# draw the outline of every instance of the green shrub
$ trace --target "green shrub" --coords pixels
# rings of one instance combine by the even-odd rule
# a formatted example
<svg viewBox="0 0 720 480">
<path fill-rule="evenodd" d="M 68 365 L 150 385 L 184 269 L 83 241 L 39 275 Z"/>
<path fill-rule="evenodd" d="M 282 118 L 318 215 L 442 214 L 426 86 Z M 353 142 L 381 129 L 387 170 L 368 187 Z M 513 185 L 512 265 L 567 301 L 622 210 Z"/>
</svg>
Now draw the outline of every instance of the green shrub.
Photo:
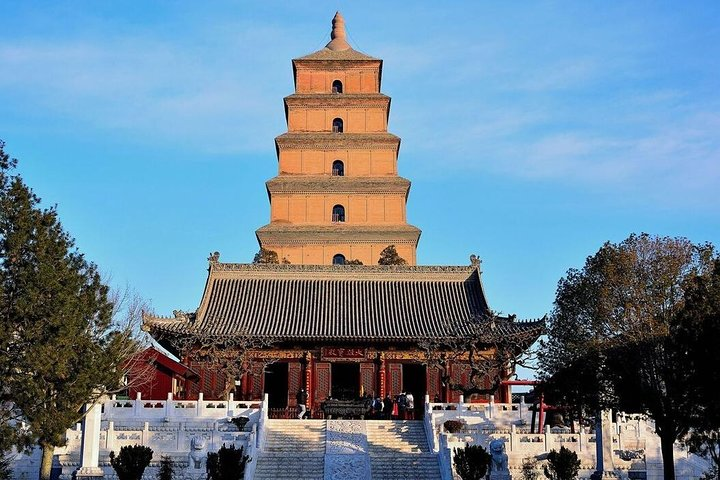
<svg viewBox="0 0 720 480">
<path fill-rule="evenodd" d="M 537 480 L 539 476 L 539 471 L 537 467 L 537 460 L 533 457 L 529 457 L 524 459 L 523 458 L 522 471 L 522 476 L 523 480 Z"/>
<path fill-rule="evenodd" d="M 117 475 L 120 480 L 140 480 L 146 467 L 149 465 L 153 455 L 153 450 L 148 447 L 137 445 L 133 446 L 125 446 L 121 448 L 118 456 L 116 458 L 114 450 L 110 452 L 110 462 Z"/>
<path fill-rule="evenodd" d="M 467 444 L 463 449 L 454 449 L 454 454 L 453 458 L 456 472 L 463 480 L 482 480 L 486 475 L 491 458 L 490 454 L 480 445 L 471 445 Z"/>
<path fill-rule="evenodd" d="M 162 456 L 161 459 L 159 469 L 157 476 L 157 480 L 172 480 L 175 472 L 175 465 L 171 457 L 167 456 Z"/>
<path fill-rule="evenodd" d="M 464 422 L 457 420 L 448 420 L 443 423 L 443 424 L 445 431 L 449 432 L 450 433 L 455 433 L 462 430 L 465 426 Z"/>
<path fill-rule="evenodd" d="M 249 460 L 249 456 L 244 454 L 244 447 L 240 447 L 240 449 L 236 449 L 234 445 L 227 447 L 223 444 L 217 453 L 208 453 L 206 467 L 208 480 L 239 480 L 244 477 L 245 467 Z"/>
<path fill-rule="evenodd" d="M 6 456 L 4 452 L 0 451 L 0 480 L 8 480 L 12 478 L 11 460 L 9 456 Z"/>
<path fill-rule="evenodd" d="M 552 450 L 548 453 L 547 458 L 548 464 L 544 466 L 544 476 L 551 480 L 572 480 L 577 478 L 580 466 L 580 462 L 576 453 L 562 446 L 560 451 Z"/>
</svg>

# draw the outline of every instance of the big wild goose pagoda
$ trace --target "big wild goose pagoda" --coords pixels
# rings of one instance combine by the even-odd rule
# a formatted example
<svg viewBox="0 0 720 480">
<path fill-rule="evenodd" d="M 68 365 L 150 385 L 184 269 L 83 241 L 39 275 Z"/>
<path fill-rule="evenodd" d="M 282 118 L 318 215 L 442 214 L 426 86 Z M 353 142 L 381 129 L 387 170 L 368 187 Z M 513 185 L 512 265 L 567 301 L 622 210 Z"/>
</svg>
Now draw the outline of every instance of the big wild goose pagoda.
<svg viewBox="0 0 720 480">
<path fill-rule="evenodd" d="M 400 138 L 388 132 L 390 98 L 381 92 L 383 61 L 353 49 L 347 42 L 343 17 L 337 12 L 332 22 L 331 41 L 322 49 L 292 61 L 295 92 L 284 99 L 287 132 L 275 138 L 279 174 L 266 183 L 270 205 L 270 222 L 255 232 L 261 248 L 273 251 L 286 263 L 270 264 L 220 263 L 219 254 L 210 255 L 206 286 L 198 309 L 193 313 L 175 312 L 174 317 L 144 316 L 144 328 L 163 345 L 172 349 L 173 341 L 199 333 L 230 342 L 239 333 L 263 340 L 263 345 L 247 352 L 245 373 L 237 382 L 236 398 L 259 399 L 266 392 L 272 408 L 293 408 L 298 390 L 306 387 L 309 407 L 315 411 L 326 398 L 355 398 L 365 393 L 383 396 L 409 390 L 415 397 L 457 401 L 459 392 L 449 386 L 467 381 L 469 363 L 458 360 L 446 367 L 445 376 L 426 357 L 419 345 L 457 331 L 453 326 L 490 312 L 481 281 L 480 263 L 474 256 L 469 266 L 418 266 L 416 251 L 421 231 L 407 222 L 406 205 L 411 182 L 397 174 Z M 225 374 L 210 366 L 189 362 L 200 378 L 187 384 L 182 396 L 193 400 L 202 392 L 206 400 L 221 396 L 225 385 Z M 540 334 L 545 324 L 542 320 L 520 322 L 511 317 L 500 317 L 501 334 L 526 338 L 528 347 Z M 379 253 L 392 244 L 407 265 L 378 265 Z M 503 385 L 494 392 L 496 402 L 509 402 L 509 387 Z M 359 260 L 364 265 L 347 265 L 349 260 Z M 512 373 L 506 370 L 498 374 L 506 378 Z"/>
</svg>

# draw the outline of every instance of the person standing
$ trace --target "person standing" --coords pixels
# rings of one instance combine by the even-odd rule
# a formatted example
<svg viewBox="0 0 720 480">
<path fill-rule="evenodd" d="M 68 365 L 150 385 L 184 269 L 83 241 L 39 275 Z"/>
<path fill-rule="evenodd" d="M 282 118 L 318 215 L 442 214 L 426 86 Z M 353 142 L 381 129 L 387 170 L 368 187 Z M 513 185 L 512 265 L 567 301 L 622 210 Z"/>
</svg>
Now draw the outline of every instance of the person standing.
<svg viewBox="0 0 720 480">
<path fill-rule="evenodd" d="M 398 419 L 402 420 L 406 420 L 407 398 L 406 394 L 403 390 L 400 394 L 397 399 L 398 411 Z"/>
<path fill-rule="evenodd" d="M 299 409 L 298 419 L 303 419 L 306 413 L 307 409 L 306 405 L 308 397 L 307 393 L 303 387 L 298 392 L 296 398 Z"/>
<path fill-rule="evenodd" d="M 411 420 L 414 419 L 414 407 L 415 409 L 414 401 L 414 397 L 412 393 L 413 392 L 407 392 L 406 397 L 406 406 L 407 418 Z"/>
<path fill-rule="evenodd" d="M 392 416 L 393 409 L 394 403 L 392 397 L 390 393 L 388 393 L 385 398 L 383 402 L 383 410 L 384 418 L 387 420 L 391 420 Z"/>
<path fill-rule="evenodd" d="M 383 417 L 382 410 L 383 412 L 383 401 L 381 397 L 377 396 L 373 401 L 373 418 L 380 419 L 384 418 Z"/>
</svg>

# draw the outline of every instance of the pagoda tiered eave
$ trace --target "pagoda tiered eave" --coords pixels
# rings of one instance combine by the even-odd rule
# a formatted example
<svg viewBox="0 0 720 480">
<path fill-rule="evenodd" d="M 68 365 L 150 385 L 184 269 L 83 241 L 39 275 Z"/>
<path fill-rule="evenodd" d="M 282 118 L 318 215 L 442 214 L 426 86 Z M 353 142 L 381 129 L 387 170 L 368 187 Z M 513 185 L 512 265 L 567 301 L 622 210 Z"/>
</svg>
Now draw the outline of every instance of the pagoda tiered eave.
<svg viewBox="0 0 720 480">
<path fill-rule="evenodd" d="M 403 177 L 392 176 L 380 177 L 354 177 L 325 175 L 321 176 L 292 176 L 282 175 L 265 182 L 269 194 L 282 193 L 315 194 L 338 193 L 351 193 L 368 194 L 383 193 L 408 195 L 411 182 Z"/>
<path fill-rule="evenodd" d="M 400 138 L 390 133 L 343 133 L 321 132 L 293 132 L 279 135 L 275 139 L 277 150 L 289 149 L 300 150 L 322 150 L 355 149 L 370 150 L 391 149 L 399 152 Z"/>
<path fill-rule="evenodd" d="M 388 96 L 380 93 L 338 94 L 299 94 L 295 93 L 284 98 L 285 103 L 287 107 L 331 107 L 329 108 L 343 107 L 348 108 L 389 107 L 392 99 Z"/>
<path fill-rule="evenodd" d="M 340 243 L 352 244 L 374 242 L 382 244 L 409 244 L 417 247 L 422 230 L 414 226 L 406 224 L 379 225 L 345 224 L 319 225 L 297 224 L 274 222 L 255 230 L 258 240 L 264 245 L 328 245 Z"/>
</svg>

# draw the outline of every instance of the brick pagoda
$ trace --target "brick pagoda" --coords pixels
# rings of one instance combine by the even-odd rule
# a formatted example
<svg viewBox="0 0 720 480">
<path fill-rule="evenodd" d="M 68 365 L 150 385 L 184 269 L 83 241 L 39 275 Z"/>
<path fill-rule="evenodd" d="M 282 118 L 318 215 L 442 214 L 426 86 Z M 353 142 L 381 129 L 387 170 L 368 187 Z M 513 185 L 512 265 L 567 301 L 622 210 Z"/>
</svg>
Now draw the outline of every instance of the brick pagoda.
<svg viewBox="0 0 720 480">
<path fill-rule="evenodd" d="M 266 183 L 271 207 L 271 222 L 256 231 L 260 247 L 273 251 L 292 264 L 336 264 L 358 259 L 365 265 L 377 264 L 380 252 L 389 245 L 395 245 L 398 252 L 410 265 L 415 265 L 420 230 L 407 223 L 406 204 L 411 182 L 399 176 L 397 167 L 400 138 L 388 132 L 390 98 L 381 92 L 382 61 L 352 49 L 347 41 L 343 18 L 338 12 L 332 22 L 331 41 L 321 50 L 292 61 L 296 92 L 284 99 L 288 131 L 275 139 L 278 161 L 278 175 Z"/>
</svg>

